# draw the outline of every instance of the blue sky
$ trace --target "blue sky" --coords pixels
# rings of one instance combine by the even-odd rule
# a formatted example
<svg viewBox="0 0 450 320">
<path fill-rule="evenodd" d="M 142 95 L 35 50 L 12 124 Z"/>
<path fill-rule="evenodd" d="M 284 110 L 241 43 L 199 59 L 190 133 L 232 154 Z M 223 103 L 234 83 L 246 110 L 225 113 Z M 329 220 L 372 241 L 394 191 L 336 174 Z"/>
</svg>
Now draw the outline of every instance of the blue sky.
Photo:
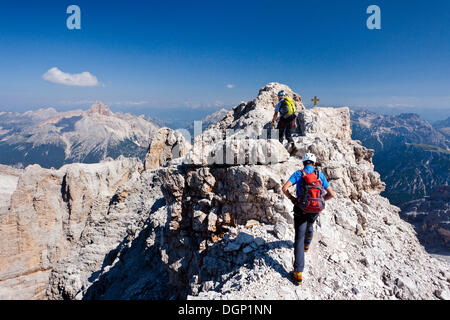
<svg viewBox="0 0 450 320">
<path fill-rule="evenodd" d="M 285 83 L 302 96 L 308 105 L 316 94 L 323 106 L 347 105 L 450 109 L 450 1 L 353 0 L 337 1 L 214 1 L 210 0 L 156 1 L 41 1 L 3 0 L 0 9 L 0 110 L 20 111 L 49 106 L 70 109 L 88 107 L 92 101 L 100 100 L 122 110 L 139 110 L 150 115 L 152 109 L 161 107 L 214 108 L 233 105 L 254 98 L 261 87 L 272 81 Z M 98 85 L 85 87 L 58 84 L 43 80 L 43 75 L 52 68 L 71 74 L 87 72 L 98 80 Z M 67 6 L 77 4 L 81 10 L 81 30 L 69 30 L 66 26 Z M 368 30 L 366 8 L 373 3 L 381 7 L 381 30 Z"/>
</svg>

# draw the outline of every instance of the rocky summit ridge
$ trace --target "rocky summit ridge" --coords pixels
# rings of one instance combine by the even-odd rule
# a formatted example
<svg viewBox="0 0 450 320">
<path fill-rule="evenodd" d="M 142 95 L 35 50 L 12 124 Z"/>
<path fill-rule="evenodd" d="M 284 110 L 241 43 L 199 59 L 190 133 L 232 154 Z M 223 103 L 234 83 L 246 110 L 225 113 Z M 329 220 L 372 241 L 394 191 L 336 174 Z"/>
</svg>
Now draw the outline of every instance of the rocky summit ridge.
<svg viewBox="0 0 450 320">
<path fill-rule="evenodd" d="M 121 157 L 96 164 L 68 164 L 58 170 L 44 169 L 36 165 L 27 167 L 19 177 L 16 189 L 11 191 L 10 205 L 0 213 L 0 245 L 0 298 L 7 299 L 302 299 L 450 299 L 450 270 L 447 262 L 430 256 L 419 243 L 413 227 L 399 217 L 399 209 L 379 194 L 386 188 L 372 162 L 374 152 L 351 138 L 349 108 L 324 108 L 304 109 L 300 96 L 283 84 L 269 83 L 261 89 L 255 99 L 237 105 L 193 140 L 193 145 L 167 128 L 162 128 L 151 142 L 145 165 L 138 159 Z M 293 227 L 292 204 L 281 192 L 281 187 L 293 172 L 301 167 L 301 154 L 312 151 L 337 195 L 326 204 L 315 226 L 315 235 L 306 259 L 303 286 L 294 286 L 290 274 L 293 262 Z M 294 139 L 299 150 L 291 156 L 277 139 L 267 139 L 277 93 L 281 89 L 287 90 L 297 103 L 299 114 Z"/>
</svg>

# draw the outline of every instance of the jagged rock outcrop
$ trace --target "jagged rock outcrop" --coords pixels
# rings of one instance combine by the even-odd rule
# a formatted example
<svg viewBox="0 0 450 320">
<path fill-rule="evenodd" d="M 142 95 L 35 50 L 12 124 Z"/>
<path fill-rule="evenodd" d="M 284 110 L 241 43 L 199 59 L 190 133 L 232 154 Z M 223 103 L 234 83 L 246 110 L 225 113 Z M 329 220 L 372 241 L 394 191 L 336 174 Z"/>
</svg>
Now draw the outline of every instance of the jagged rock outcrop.
<svg viewBox="0 0 450 320">
<path fill-rule="evenodd" d="M 300 135 L 326 135 L 332 138 L 335 138 L 345 142 L 350 141 L 352 133 L 351 128 L 350 116 L 348 108 L 324 108 L 316 107 L 312 109 L 300 111 L 298 115 L 298 124 Z"/>
<path fill-rule="evenodd" d="M 0 229 L 1 238 L 7 235 L 13 241 L 0 249 L 15 245 L 19 247 L 27 235 L 46 226 L 48 235 L 27 250 L 6 251 L 0 256 L 10 265 L 7 270 L 0 263 L 0 295 L 4 298 L 93 299 L 406 299 L 448 299 L 449 293 L 450 269 L 446 262 L 429 256 L 417 240 L 412 226 L 399 217 L 399 208 L 393 206 L 379 194 L 385 187 L 371 162 L 373 152 L 351 138 L 348 108 L 305 110 L 299 105 L 302 116 L 294 138 L 299 151 L 289 157 L 284 156 L 278 139 L 261 139 L 270 125 L 277 91 L 287 86 L 271 83 L 260 90 L 257 99 L 237 105 L 220 121 L 195 138 L 191 152 L 158 168 L 144 171 L 140 162 L 123 166 L 123 181 L 119 181 L 116 167 L 125 160 L 82 166 L 91 173 L 85 178 L 73 172 L 74 179 L 64 178 L 72 165 L 61 171 L 27 168 L 12 199 L 27 196 L 22 206 L 11 205 L 11 212 L 0 221 L 10 221 L 11 228 Z M 314 152 L 336 195 L 326 206 L 315 226 L 315 236 L 308 254 L 303 287 L 296 287 L 291 281 L 293 233 L 292 203 L 281 194 L 281 187 L 291 174 L 301 166 L 300 155 L 306 151 Z M 269 145 L 282 155 L 269 162 L 262 159 L 268 149 L 258 149 L 259 160 L 243 155 L 249 161 L 220 164 L 209 160 L 227 147 L 227 140 L 259 140 L 256 145 Z M 35 295 L 31 284 L 23 292 L 19 287 L 30 275 L 23 272 L 26 259 L 43 270 L 39 282 L 39 295 Z M 48 219 L 25 220 L 27 215 L 44 211 Z M 197 143 L 206 148 L 207 153 L 196 154 Z M 238 152 L 250 153 L 254 149 L 245 147 Z M 199 162 L 190 161 L 198 155 Z M 92 190 L 87 185 L 99 186 Z"/>
<path fill-rule="evenodd" d="M 292 91 L 288 86 L 281 84 L 272 82 L 260 89 L 257 98 L 247 102 L 242 102 L 227 113 L 222 120 L 215 124 L 210 125 L 207 130 L 200 135 L 195 137 L 195 141 L 201 142 L 208 144 L 227 139 L 253 139 L 266 138 L 270 136 L 270 125 L 274 112 L 274 107 L 278 101 L 277 93 L 281 90 L 285 90 L 293 99 L 297 107 L 297 111 L 301 111 L 305 109 L 300 96 Z M 271 138 L 275 138 L 273 134 Z"/>
<path fill-rule="evenodd" d="M 149 149 L 145 157 L 144 166 L 145 170 L 155 169 L 163 165 L 169 161 L 184 156 L 192 147 L 190 144 L 183 136 L 180 132 L 165 127 L 160 129 L 152 136 Z"/>
<path fill-rule="evenodd" d="M 0 299 L 41 299 L 45 298 L 51 272 L 57 262 L 73 252 L 76 243 L 84 243 L 86 227 L 89 223 L 101 223 L 102 217 L 107 216 L 110 204 L 114 196 L 119 197 L 117 190 L 124 183 L 142 170 L 142 164 L 136 159 L 121 158 L 115 161 L 109 161 L 97 164 L 73 164 L 64 166 L 58 170 L 43 169 L 38 165 L 28 166 L 19 178 L 18 185 L 11 198 L 10 210 L 0 213 L 0 231 L 2 242 L 0 249 Z M 127 221 L 118 221 L 122 224 L 127 225 Z M 111 237 L 111 233 L 105 237 Z M 102 242 L 102 246 L 108 245 Z"/>
<path fill-rule="evenodd" d="M 3 165 L 0 165 L 0 182 L 1 180 L 0 189 L 0 212 L 8 209 L 10 204 L 11 196 L 16 189 L 19 177 L 22 173 L 22 170 Z"/>
<path fill-rule="evenodd" d="M 402 205 L 401 217 L 414 225 L 418 234 L 418 238 L 428 251 L 449 254 L 450 252 L 450 188 L 449 186 L 440 186 L 434 190 L 431 196 L 408 202 Z"/>
</svg>

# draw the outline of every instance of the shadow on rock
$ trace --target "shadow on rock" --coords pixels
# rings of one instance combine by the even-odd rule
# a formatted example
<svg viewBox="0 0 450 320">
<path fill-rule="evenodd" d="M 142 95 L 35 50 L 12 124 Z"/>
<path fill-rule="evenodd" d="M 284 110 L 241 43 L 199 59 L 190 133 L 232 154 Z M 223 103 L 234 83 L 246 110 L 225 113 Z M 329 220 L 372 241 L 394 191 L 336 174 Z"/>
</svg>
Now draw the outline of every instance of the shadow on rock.
<svg viewBox="0 0 450 320">
<path fill-rule="evenodd" d="M 132 235 L 128 234 L 117 247 L 109 252 L 105 257 L 101 269 L 91 275 L 89 281 L 94 281 L 87 290 L 83 298 L 85 300 L 117 300 L 121 299 L 132 300 L 146 299 L 151 300 L 166 300 L 171 298 L 172 289 L 169 284 L 168 274 L 166 265 L 162 260 L 159 248 L 159 239 L 166 226 L 154 227 L 150 218 L 146 222 L 144 227 L 135 238 Z M 164 198 L 157 200 L 151 209 L 150 215 L 165 205 Z M 131 242 L 129 237 L 134 238 Z"/>
</svg>

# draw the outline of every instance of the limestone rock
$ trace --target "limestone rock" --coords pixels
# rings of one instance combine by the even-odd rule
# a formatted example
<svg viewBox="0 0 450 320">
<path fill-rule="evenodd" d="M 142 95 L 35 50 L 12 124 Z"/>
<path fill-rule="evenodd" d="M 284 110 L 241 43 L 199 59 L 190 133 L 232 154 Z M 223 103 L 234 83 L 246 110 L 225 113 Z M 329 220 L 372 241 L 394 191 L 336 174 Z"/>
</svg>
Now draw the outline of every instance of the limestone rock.
<svg viewBox="0 0 450 320">
<path fill-rule="evenodd" d="M 107 213 L 108 205 L 119 186 L 128 180 L 142 168 L 137 160 L 121 158 L 120 160 L 95 164 L 77 164 L 67 165 L 58 170 L 44 169 L 37 165 L 27 167 L 19 179 L 17 187 L 11 198 L 10 210 L 0 216 L 0 235 L 3 240 L 0 249 L 0 297 L 6 299 L 41 299 L 46 296 L 45 291 L 48 285 L 50 274 L 56 262 L 67 255 L 73 247 L 73 242 L 79 241 L 81 234 L 89 218 Z M 11 288 L 17 288 L 20 294 L 12 294 Z M 20 285 L 25 282 L 29 287 Z"/>
<path fill-rule="evenodd" d="M 160 129 L 152 136 L 150 146 L 145 158 L 144 167 L 145 170 L 155 169 L 166 164 L 170 160 L 184 156 L 188 152 L 191 147 L 189 142 L 185 139 L 181 133 L 166 127 Z"/>
<path fill-rule="evenodd" d="M 253 235 L 243 231 L 241 232 L 240 232 L 234 241 L 236 243 L 242 246 L 252 243 L 254 239 Z"/>
<path fill-rule="evenodd" d="M 331 108 L 313 107 L 315 108 L 300 111 L 298 115 L 298 120 L 300 131 L 302 135 L 315 134 L 320 134 L 345 141 L 347 142 L 351 140 L 351 131 L 350 112 L 348 107 L 338 108 Z"/>
<path fill-rule="evenodd" d="M 0 165 L 0 214 L 3 210 L 7 210 L 10 204 L 10 200 L 12 195 L 16 189 L 19 178 L 23 171 L 23 170 L 10 167 L 4 165 Z"/>
<path fill-rule="evenodd" d="M 275 107 L 278 102 L 277 93 L 281 90 L 285 90 L 289 96 L 293 97 L 297 108 L 297 113 L 305 109 L 302 101 L 301 96 L 291 90 L 288 86 L 273 82 L 260 89 L 257 97 L 250 101 L 241 103 L 236 106 L 225 115 L 222 120 L 215 124 L 211 125 L 200 135 L 195 138 L 195 141 L 202 141 L 206 144 L 216 143 L 221 140 L 232 139 L 257 139 L 270 137 L 268 132 L 275 109 Z"/>
</svg>

